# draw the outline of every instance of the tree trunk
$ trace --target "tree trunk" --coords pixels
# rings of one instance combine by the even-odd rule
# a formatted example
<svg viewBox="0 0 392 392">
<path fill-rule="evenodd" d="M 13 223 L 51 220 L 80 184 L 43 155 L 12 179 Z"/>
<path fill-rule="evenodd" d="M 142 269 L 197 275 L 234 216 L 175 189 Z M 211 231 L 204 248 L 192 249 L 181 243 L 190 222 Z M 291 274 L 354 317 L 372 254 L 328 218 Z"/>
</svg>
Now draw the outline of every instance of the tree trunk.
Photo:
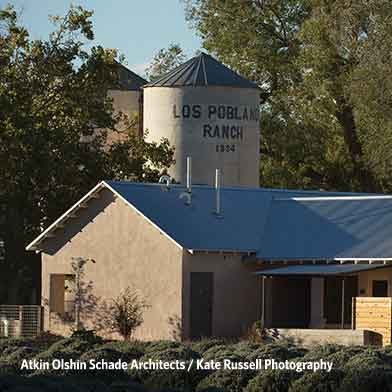
<svg viewBox="0 0 392 392">
<path fill-rule="evenodd" d="M 343 130 L 343 134 L 345 143 L 349 152 L 354 172 L 354 177 L 358 182 L 361 192 L 376 192 L 380 191 L 380 187 L 372 172 L 365 167 L 363 160 L 363 153 L 361 144 L 358 137 L 352 106 L 348 103 L 344 97 L 338 97 L 336 100 L 340 110 L 336 112 L 336 116 Z"/>
</svg>

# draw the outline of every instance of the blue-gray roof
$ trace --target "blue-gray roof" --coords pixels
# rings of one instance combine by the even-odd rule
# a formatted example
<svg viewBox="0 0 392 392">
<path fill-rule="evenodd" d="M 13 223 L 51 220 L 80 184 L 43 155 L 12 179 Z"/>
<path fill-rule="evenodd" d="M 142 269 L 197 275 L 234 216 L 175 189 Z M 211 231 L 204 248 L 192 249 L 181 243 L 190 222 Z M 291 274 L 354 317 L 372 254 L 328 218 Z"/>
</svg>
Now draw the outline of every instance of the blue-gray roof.
<svg viewBox="0 0 392 392">
<path fill-rule="evenodd" d="M 192 205 L 187 205 L 180 197 L 186 189 L 181 185 L 171 185 L 169 189 L 164 184 L 145 184 L 116 181 L 103 181 L 95 187 L 27 246 L 27 250 L 39 250 L 41 242 L 60 225 L 65 225 L 69 215 L 93 198 L 95 193 L 104 187 L 109 188 L 139 212 L 166 235 L 183 248 L 195 251 L 212 251 L 251 253 L 252 259 L 269 261 L 278 260 L 295 260 L 392 259 L 391 235 L 392 231 L 392 197 L 359 194 L 235 187 L 221 189 L 221 216 L 215 215 L 215 188 L 208 186 L 192 186 Z"/>
<path fill-rule="evenodd" d="M 346 198 L 319 200 L 306 199 L 296 200 L 274 200 L 271 204 L 269 214 L 257 257 L 263 259 L 291 260 L 324 259 L 392 258 L 392 198 L 360 198 Z"/>
<path fill-rule="evenodd" d="M 332 276 L 350 274 L 381 268 L 390 267 L 390 265 L 364 264 L 320 264 L 318 265 L 294 265 L 276 268 L 268 268 L 255 272 L 255 275 L 266 276 L 323 276 L 327 275 Z"/>
<path fill-rule="evenodd" d="M 230 69 L 209 55 L 201 52 L 201 54 L 189 60 L 173 70 L 154 81 L 144 86 L 145 87 L 170 87 L 193 86 L 225 86 L 247 88 L 258 88 L 258 85 L 246 79 Z"/>
<path fill-rule="evenodd" d="M 358 201 L 338 201 L 334 200 L 305 202 L 286 199 L 291 198 L 350 196 L 354 198 L 353 194 L 334 193 L 314 191 L 302 191 L 238 187 L 221 189 L 222 218 L 217 217 L 214 213 L 215 199 L 215 189 L 209 186 L 192 186 L 192 202 L 189 207 L 178 197 L 186 189 L 180 185 L 171 186 L 169 192 L 164 185 L 108 181 L 107 184 L 111 187 L 184 248 L 196 250 L 256 252 L 260 258 L 279 259 L 333 258 L 342 255 L 353 255 L 352 251 L 360 257 L 388 254 L 386 223 L 392 230 L 392 213 L 386 218 L 382 215 L 388 212 L 387 206 L 392 206 L 392 199 L 370 200 L 362 198 Z M 377 215 L 368 214 L 373 207 L 377 207 Z M 379 230 L 376 235 L 370 236 L 376 226 Z M 378 224 L 376 219 L 381 219 L 382 225 Z M 378 252 L 368 252 L 372 249 Z"/>
</svg>

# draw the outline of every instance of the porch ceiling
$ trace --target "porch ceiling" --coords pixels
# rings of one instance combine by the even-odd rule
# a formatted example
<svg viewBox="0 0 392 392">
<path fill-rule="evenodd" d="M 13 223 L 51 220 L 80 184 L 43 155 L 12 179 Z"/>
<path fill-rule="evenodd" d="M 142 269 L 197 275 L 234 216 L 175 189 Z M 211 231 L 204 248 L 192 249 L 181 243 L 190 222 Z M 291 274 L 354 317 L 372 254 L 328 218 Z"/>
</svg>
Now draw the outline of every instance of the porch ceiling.
<svg viewBox="0 0 392 392">
<path fill-rule="evenodd" d="M 364 271 L 372 270 L 381 268 L 392 267 L 392 265 L 384 264 L 383 265 L 377 264 L 328 264 L 322 265 L 294 265 L 275 268 L 268 268 L 255 272 L 256 275 L 263 276 L 332 276 L 357 273 Z"/>
</svg>

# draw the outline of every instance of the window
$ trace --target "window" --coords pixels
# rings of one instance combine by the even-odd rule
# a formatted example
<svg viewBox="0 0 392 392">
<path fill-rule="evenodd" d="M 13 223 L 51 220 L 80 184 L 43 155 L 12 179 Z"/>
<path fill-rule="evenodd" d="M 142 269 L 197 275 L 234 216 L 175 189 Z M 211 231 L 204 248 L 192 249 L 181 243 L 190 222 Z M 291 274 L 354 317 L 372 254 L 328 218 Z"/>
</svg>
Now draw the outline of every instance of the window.
<svg viewBox="0 0 392 392">
<path fill-rule="evenodd" d="M 67 274 L 51 274 L 50 279 L 50 299 L 49 303 L 50 307 L 50 312 L 54 312 L 66 319 L 73 320 L 75 316 L 75 275 Z"/>
<path fill-rule="evenodd" d="M 372 293 L 373 297 L 388 297 L 388 281 L 386 280 L 373 280 L 372 285 Z"/>
</svg>

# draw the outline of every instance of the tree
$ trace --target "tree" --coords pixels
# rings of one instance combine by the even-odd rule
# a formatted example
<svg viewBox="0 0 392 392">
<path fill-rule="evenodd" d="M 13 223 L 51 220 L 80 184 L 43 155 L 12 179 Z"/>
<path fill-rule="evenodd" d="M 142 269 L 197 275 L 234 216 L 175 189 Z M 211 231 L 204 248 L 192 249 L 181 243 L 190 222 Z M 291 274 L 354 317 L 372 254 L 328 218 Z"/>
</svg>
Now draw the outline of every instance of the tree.
<svg viewBox="0 0 392 392">
<path fill-rule="evenodd" d="M 161 76 L 180 65 L 185 61 L 185 55 L 182 49 L 179 44 L 172 44 L 166 49 L 161 49 L 154 57 L 152 61 L 149 65 L 146 70 L 146 74 L 150 81 L 156 80 Z"/>
<path fill-rule="evenodd" d="M 186 0 L 187 18 L 202 38 L 204 47 L 226 64 L 258 83 L 261 89 L 261 181 L 263 185 L 350 191 L 387 191 L 392 189 L 392 177 L 387 160 L 389 156 L 391 103 L 389 86 L 391 78 L 388 68 L 392 46 L 391 29 L 392 4 L 384 0 L 360 0 L 355 2 L 347 0 L 230 0 L 223 2 L 216 0 Z"/>
<path fill-rule="evenodd" d="M 150 306 L 147 303 L 134 288 L 128 286 L 117 298 L 113 299 L 113 305 L 110 309 L 112 325 L 112 329 L 120 334 L 125 340 L 129 340 L 136 328 L 143 323 L 143 311 Z"/>
<path fill-rule="evenodd" d="M 84 44 L 94 38 L 91 20 L 92 12 L 73 6 L 64 17 L 52 17 L 55 29 L 47 40 L 32 40 L 24 27 L 19 24 L 15 10 L 9 6 L 0 11 L 0 209 L 6 223 L 1 227 L 0 238 L 5 241 L 5 260 L 1 263 L 0 302 L 30 303 L 30 287 L 39 283 L 39 257 L 29 252 L 25 252 L 24 248 L 38 233 L 99 181 L 105 178 L 144 180 L 144 167 L 153 161 L 157 167 L 164 167 L 172 161 L 172 151 L 167 142 L 154 144 L 136 140 L 131 129 L 125 130 L 125 137 L 108 148 L 106 141 L 108 132 L 114 131 L 116 123 L 123 116 L 114 116 L 112 102 L 107 95 L 107 90 L 118 83 L 116 50 L 94 46 L 87 52 Z M 147 170 L 149 180 L 157 180 L 159 171 Z M 121 161 L 116 154 L 122 152 Z M 132 151 L 128 155 L 124 151 Z"/>
</svg>

